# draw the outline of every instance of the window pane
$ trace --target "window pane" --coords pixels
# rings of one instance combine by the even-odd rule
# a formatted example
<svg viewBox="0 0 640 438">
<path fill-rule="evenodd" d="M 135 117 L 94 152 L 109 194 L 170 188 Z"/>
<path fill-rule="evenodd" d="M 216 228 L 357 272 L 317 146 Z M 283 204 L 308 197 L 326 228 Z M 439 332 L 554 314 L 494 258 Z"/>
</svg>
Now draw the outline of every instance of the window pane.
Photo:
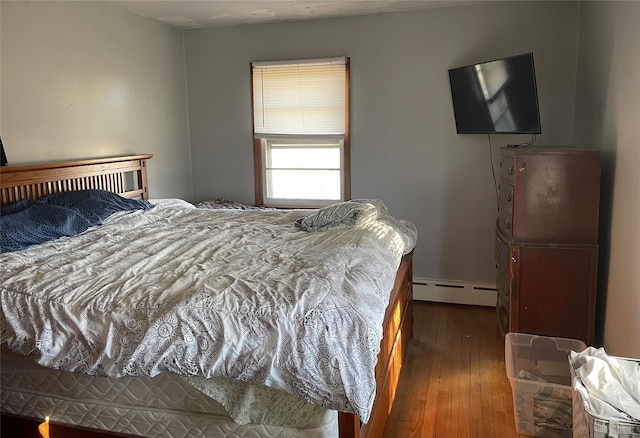
<svg viewBox="0 0 640 438">
<path fill-rule="evenodd" d="M 267 170 L 267 189 L 269 198 L 284 199 L 338 200 L 341 198 L 340 187 L 340 170 Z"/>
<path fill-rule="evenodd" d="M 270 158 L 269 167 L 273 169 L 290 169 L 292 168 L 305 169 L 311 168 L 316 169 L 340 169 L 340 148 L 338 144 L 331 148 L 317 147 L 310 148 L 298 147 L 278 147 L 274 145 L 270 149 Z"/>
</svg>

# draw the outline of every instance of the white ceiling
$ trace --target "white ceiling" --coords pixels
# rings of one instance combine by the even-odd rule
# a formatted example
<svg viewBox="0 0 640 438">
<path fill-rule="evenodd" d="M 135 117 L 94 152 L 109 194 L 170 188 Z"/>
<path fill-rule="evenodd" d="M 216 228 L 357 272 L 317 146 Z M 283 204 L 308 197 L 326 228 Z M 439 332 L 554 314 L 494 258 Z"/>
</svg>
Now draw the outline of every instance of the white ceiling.
<svg viewBox="0 0 640 438">
<path fill-rule="evenodd" d="M 301 20 L 334 17 L 382 13 L 444 7 L 484 2 L 480 0 L 353 0 L 346 1 L 340 0 L 309 1 L 305 0 L 105 0 L 109 3 L 141 15 L 167 23 L 180 28 L 199 28 L 279 21 Z"/>
</svg>

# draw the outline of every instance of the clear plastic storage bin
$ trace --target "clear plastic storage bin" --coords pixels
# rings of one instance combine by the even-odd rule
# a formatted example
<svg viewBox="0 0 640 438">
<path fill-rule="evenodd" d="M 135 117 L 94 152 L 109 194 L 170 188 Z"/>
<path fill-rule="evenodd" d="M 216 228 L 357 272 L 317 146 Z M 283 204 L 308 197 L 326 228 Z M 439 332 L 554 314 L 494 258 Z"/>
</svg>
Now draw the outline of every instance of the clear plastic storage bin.
<svg viewBox="0 0 640 438">
<path fill-rule="evenodd" d="M 582 351 L 587 347 L 583 342 L 578 340 L 517 333 L 507 333 L 505 341 L 505 361 L 507 374 L 512 388 L 517 433 L 546 438 L 572 438 L 573 418 L 571 374 L 568 358 L 570 351 Z"/>
</svg>

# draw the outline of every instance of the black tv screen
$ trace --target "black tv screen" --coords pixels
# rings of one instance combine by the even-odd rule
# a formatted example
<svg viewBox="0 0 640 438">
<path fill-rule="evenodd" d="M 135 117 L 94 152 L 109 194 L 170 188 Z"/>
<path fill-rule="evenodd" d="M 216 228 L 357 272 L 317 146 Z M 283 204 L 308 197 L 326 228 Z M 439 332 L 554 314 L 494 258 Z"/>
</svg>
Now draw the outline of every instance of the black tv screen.
<svg viewBox="0 0 640 438">
<path fill-rule="evenodd" d="M 450 69 L 449 75 L 457 133 L 462 134 L 541 134 L 541 128 L 533 57 L 533 53 L 524 54 L 472 65 Z"/>
</svg>

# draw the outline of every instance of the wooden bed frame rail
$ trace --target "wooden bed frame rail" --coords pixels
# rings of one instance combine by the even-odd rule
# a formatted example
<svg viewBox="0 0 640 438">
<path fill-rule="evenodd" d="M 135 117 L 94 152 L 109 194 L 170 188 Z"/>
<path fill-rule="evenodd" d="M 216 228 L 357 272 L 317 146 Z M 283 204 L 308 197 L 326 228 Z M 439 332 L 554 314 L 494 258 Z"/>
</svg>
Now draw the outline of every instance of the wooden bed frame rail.
<svg viewBox="0 0 640 438">
<path fill-rule="evenodd" d="M 74 190 L 95 189 L 101 189 L 117 193 L 126 198 L 139 199 L 148 199 L 147 170 L 146 160 L 152 158 L 153 154 L 146 154 L 121 157 L 25 165 L 8 166 L 0 167 L 1 204 L 4 205 L 26 199 L 34 200 L 49 194 Z"/>
<path fill-rule="evenodd" d="M 151 154 L 112 158 L 0 167 L 0 186 L 3 205 L 25 199 L 34 200 L 49 194 L 67 191 L 87 189 L 102 189 L 117 193 L 125 197 L 137 199 L 148 199 L 147 167 L 146 160 L 153 158 Z M 407 345 L 413 336 L 413 312 L 412 263 L 413 253 L 404 256 L 397 272 L 395 283 L 385 315 L 381 347 L 375 372 L 377 392 L 370 419 L 363 425 L 355 415 L 339 412 L 339 438 L 383 438 L 393 404 Z M 38 437 L 37 428 L 42 419 L 26 419 L 2 414 L 2 432 L 9 436 Z M 68 425 L 51 424 L 52 431 L 57 430 L 55 437 L 60 438 L 65 436 L 84 437 L 121 436 L 130 436 L 80 428 Z"/>
</svg>

